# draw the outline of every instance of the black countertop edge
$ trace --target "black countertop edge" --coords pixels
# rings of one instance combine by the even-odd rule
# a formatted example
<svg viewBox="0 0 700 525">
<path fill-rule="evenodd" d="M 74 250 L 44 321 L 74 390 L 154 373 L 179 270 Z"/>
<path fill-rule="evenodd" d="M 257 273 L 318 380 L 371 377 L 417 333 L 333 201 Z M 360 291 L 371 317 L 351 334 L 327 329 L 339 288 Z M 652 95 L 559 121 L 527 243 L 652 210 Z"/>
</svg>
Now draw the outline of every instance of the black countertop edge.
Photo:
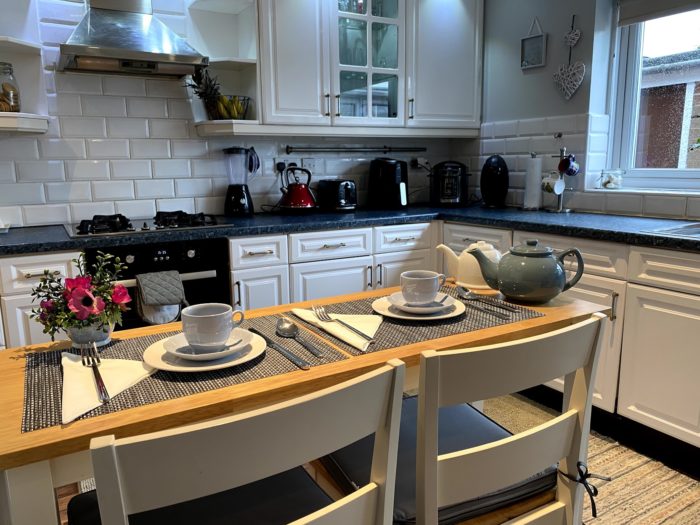
<svg viewBox="0 0 700 525">
<path fill-rule="evenodd" d="M 653 232 L 658 229 L 689 224 L 693 221 L 585 213 L 558 214 L 541 211 L 523 211 L 516 208 L 495 209 L 479 206 L 458 209 L 414 207 L 403 210 L 361 210 L 351 213 L 317 213 L 306 215 L 288 215 L 260 214 L 250 218 L 233 218 L 219 217 L 220 225 L 191 229 L 169 230 L 98 237 L 71 238 L 62 225 L 11 228 L 7 234 L 0 234 L 0 255 L 11 255 L 74 250 L 152 243 L 290 233 L 416 223 L 439 219 L 473 225 L 560 235 L 641 246 L 700 252 L 700 240 L 676 237 Z"/>
</svg>

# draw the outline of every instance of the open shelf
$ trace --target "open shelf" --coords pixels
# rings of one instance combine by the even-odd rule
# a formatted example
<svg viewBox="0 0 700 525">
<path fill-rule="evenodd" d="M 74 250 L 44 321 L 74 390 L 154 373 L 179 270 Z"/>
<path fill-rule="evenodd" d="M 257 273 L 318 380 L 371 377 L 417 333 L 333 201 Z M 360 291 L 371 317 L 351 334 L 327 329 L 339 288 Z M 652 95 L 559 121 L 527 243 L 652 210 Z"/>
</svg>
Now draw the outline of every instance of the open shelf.
<svg viewBox="0 0 700 525">
<path fill-rule="evenodd" d="M 12 37 L 6 36 L 0 36 L 0 50 L 15 53 L 26 53 L 40 56 L 41 52 L 41 45 L 29 42 Z"/>
<path fill-rule="evenodd" d="M 11 131 L 23 133 L 45 133 L 48 129 L 49 118 L 46 116 L 28 113 L 6 112 L 0 112 L 0 131 Z"/>
<path fill-rule="evenodd" d="M 257 64 L 257 60 L 253 58 L 218 57 L 214 58 L 210 58 L 209 61 L 210 66 L 218 70 L 227 71 L 241 71 L 252 68 L 254 70 Z"/>
</svg>

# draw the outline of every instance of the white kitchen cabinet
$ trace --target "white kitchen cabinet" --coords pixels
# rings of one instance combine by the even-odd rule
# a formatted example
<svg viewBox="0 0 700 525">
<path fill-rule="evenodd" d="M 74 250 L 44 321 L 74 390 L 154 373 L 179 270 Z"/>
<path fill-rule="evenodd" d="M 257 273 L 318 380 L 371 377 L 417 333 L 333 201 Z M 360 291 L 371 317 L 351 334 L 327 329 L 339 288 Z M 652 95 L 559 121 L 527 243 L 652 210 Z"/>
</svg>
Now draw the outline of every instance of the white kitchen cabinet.
<svg viewBox="0 0 700 525">
<path fill-rule="evenodd" d="M 625 329 L 621 361 L 617 412 L 621 415 L 696 446 L 700 446 L 700 383 L 697 378 L 700 365 L 700 296 L 629 283 L 627 293 L 627 302 L 624 321 Z"/>
<path fill-rule="evenodd" d="M 407 5 L 407 127 L 462 128 L 480 128 L 481 93 L 483 0 L 408 0 Z"/>
<path fill-rule="evenodd" d="M 432 223 L 419 223 L 415 224 L 407 224 L 373 227 L 373 237 L 374 253 L 379 253 L 400 252 L 409 250 L 430 249 L 435 248 L 435 241 L 434 228 Z"/>
<path fill-rule="evenodd" d="M 482 241 L 492 244 L 499 252 L 504 253 L 508 251 L 513 244 L 513 235 L 511 230 L 474 226 L 465 224 L 445 222 L 443 226 L 443 244 L 449 247 L 458 255 L 471 244 Z M 442 264 L 438 258 L 438 265 L 443 267 L 443 272 L 449 276 L 446 263 L 443 257 Z"/>
<path fill-rule="evenodd" d="M 50 336 L 43 333 L 43 325 L 30 317 L 32 309 L 38 307 L 38 304 L 33 302 L 33 297 L 29 294 L 24 294 L 2 297 L 0 301 L 2 308 L 6 342 L 8 348 L 40 343 L 47 342 L 51 340 Z M 63 340 L 68 338 L 64 332 L 60 332 L 56 334 L 56 340 Z"/>
<path fill-rule="evenodd" d="M 234 307 L 248 310 L 273 306 L 289 303 L 289 268 L 287 264 L 275 266 L 235 270 L 231 272 L 232 292 Z"/>
<path fill-rule="evenodd" d="M 375 288 L 388 288 L 400 285 L 400 276 L 402 272 L 414 270 L 434 270 L 434 263 L 433 250 L 423 249 L 425 250 L 413 250 L 400 252 L 379 254 L 374 256 L 374 260 L 373 279 Z"/>
<path fill-rule="evenodd" d="M 354 257 L 372 254 L 372 228 L 359 228 L 355 229 L 307 232 L 289 235 L 290 263 L 317 261 Z"/>
<path fill-rule="evenodd" d="M 288 263 L 288 244 L 286 235 L 273 235 L 269 236 L 255 236 L 229 239 L 229 249 L 231 269 L 236 270 L 250 268 L 258 268 L 264 266 L 272 266 L 284 264 Z"/>
<path fill-rule="evenodd" d="M 362 292 L 372 288 L 373 256 L 368 256 L 290 264 L 290 285 L 292 302 L 304 301 L 345 294 Z"/>
</svg>

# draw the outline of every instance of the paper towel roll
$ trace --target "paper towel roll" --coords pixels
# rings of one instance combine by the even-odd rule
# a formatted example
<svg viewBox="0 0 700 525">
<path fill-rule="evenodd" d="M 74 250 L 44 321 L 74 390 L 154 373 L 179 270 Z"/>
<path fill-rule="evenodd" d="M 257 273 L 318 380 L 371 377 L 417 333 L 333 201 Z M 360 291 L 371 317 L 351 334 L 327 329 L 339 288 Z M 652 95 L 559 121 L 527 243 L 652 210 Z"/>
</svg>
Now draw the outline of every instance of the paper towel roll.
<svg viewBox="0 0 700 525">
<path fill-rule="evenodd" d="M 542 191 L 541 187 L 542 175 L 542 158 L 536 157 L 527 158 L 527 167 L 525 181 L 525 188 L 523 208 L 532 210 L 539 209 L 542 205 Z"/>
</svg>

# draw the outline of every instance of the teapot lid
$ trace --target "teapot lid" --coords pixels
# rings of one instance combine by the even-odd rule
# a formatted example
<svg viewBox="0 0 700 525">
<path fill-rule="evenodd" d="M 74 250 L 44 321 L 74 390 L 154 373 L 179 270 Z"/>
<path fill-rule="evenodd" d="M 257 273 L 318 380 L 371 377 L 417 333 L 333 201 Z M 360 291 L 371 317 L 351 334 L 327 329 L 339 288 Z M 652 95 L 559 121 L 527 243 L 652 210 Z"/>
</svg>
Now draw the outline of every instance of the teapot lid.
<svg viewBox="0 0 700 525">
<path fill-rule="evenodd" d="M 467 250 L 479 249 L 482 251 L 490 251 L 495 250 L 494 246 L 491 244 L 485 241 L 481 240 L 478 241 L 473 243 L 468 246 Z"/>
<path fill-rule="evenodd" d="M 510 253 L 521 256 L 542 257 L 550 256 L 553 252 L 553 248 L 546 246 L 538 246 L 538 239 L 526 239 L 524 244 L 519 245 L 511 248 Z"/>
</svg>

